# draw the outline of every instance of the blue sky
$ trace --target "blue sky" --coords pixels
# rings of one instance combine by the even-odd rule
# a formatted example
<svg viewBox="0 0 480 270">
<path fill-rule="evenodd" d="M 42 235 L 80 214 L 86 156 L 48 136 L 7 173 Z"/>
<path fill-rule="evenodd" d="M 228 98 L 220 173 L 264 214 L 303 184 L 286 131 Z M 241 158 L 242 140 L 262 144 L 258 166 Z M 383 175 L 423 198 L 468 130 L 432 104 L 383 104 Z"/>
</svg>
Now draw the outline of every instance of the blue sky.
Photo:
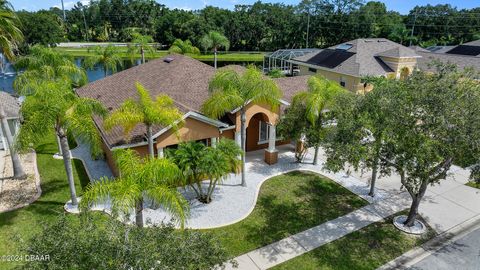
<svg viewBox="0 0 480 270">
<path fill-rule="evenodd" d="M 421 5 L 432 4 L 432 5 L 448 3 L 459 8 L 471 8 L 480 6 L 480 0 L 420 0 L 415 1 L 407 0 L 382 0 L 382 2 L 386 3 L 388 9 L 399 11 L 400 13 L 405 14 L 416 5 Z M 225 8 L 232 8 L 237 4 L 250 4 L 255 2 L 257 0 L 179 0 L 157 0 L 157 2 L 164 4 L 169 7 L 173 8 L 192 9 L 200 9 L 206 5 L 210 5 Z M 61 0 L 9 0 L 14 5 L 15 9 L 20 10 L 22 9 L 29 10 L 47 9 L 53 6 L 61 6 Z M 271 2 L 273 3 L 278 2 L 288 4 L 297 4 L 301 0 L 265 0 L 262 2 Z M 78 0 L 63 0 L 67 9 L 72 7 Z M 88 0 L 81 0 L 81 2 L 88 3 Z"/>
</svg>

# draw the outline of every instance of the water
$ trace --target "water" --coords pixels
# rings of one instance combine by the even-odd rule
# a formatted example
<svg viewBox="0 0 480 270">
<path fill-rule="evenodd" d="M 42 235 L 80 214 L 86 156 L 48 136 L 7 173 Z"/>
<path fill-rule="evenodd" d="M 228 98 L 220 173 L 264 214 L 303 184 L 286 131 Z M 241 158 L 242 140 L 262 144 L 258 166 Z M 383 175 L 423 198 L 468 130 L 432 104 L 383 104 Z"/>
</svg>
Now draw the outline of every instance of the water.
<svg viewBox="0 0 480 270">
<path fill-rule="evenodd" d="M 16 76 L 16 72 L 12 65 L 0 54 L 0 91 L 5 91 L 10 93 L 14 93 L 13 86 L 13 82 Z M 104 78 L 104 73 L 103 66 L 100 64 L 91 69 L 87 70 L 87 75 L 89 82 L 92 82 Z M 227 61 L 219 61 L 218 64 L 219 67 L 227 65 L 241 65 L 245 66 L 249 64 L 261 65 L 261 62 L 249 62 Z M 118 68 L 117 72 L 142 63 L 140 59 L 137 59 L 133 64 L 129 61 L 124 61 L 123 68 Z M 78 57 L 74 62 L 80 67 L 82 59 Z M 208 64 L 213 66 L 213 61 L 204 61 L 204 63 Z M 107 75 L 111 75 L 110 70 Z"/>
</svg>

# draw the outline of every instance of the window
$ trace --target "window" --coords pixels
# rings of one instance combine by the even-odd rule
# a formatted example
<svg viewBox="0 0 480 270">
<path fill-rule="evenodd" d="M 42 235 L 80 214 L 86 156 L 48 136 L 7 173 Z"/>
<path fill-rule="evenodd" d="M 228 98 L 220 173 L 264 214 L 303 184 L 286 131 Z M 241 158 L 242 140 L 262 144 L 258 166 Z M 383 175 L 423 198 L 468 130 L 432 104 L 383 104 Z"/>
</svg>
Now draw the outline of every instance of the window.
<svg viewBox="0 0 480 270">
<path fill-rule="evenodd" d="M 342 87 L 346 87 L 346 81 L 342 76 L 340 79 L 340 82 L 339 82 Z"/>
<path fill-rule="evenodd" d="M 260 121 L 259 122 L 259 143 L 265 143 L 268 141 L 269 137 L 269 133 L 270 127 L 266 122 Z"/>
<path fill-rule="evenodd" d="M 315 73 L 317 72 L 317 69 L 313 68 L 308 68 L 309 71 Z"/>
</svg>

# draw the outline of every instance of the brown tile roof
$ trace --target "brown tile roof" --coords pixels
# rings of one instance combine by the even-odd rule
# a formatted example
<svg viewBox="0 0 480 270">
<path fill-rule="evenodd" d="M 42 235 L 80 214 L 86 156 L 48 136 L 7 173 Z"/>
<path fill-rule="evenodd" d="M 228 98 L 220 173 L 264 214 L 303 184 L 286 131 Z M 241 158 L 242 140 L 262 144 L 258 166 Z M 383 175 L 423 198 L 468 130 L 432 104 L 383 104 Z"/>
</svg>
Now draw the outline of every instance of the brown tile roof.
<svg viewBox="0 0 480 270">
<path fill-rule="evenodd" d="M 19 103 L 17 99 L 8 93 L 4 92 L 5 91 L 0 91 L 0 102 L 3 106 L 3 108 L 8 119 L 9 118 L 18 118 L 20 109 Z"/>
<path fill-rule="evenodd" d="M 282 99 L 290 103 L 291 103 L 293 96 L 298 92 L 307 90 L 308 86 L 307 87 L 307 82 L 310 77 L 309 75 L 304 75 L 306 76 L 283 77 L 274 79 L 274 80 L 282 91 L 283 93 L 283 97 Z"/>
</svg>

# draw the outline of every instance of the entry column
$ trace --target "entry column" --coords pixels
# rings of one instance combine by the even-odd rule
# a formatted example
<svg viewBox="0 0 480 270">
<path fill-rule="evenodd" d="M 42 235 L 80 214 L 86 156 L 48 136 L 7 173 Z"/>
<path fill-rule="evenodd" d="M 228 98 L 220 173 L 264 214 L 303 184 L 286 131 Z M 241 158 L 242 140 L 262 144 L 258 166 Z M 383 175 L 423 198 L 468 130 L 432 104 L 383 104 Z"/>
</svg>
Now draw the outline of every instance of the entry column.
<svg viewBox="0 0 480 270">
<path fill-rule="evenodd" d="M 265 150 L 265 162 L 270 165 L 277 163 L 278 159 L 278 152 L 276 149 L 276 126 L 274 125 L 270 125 L 269 128 L 269 134 L 268 149 Z"/>
</svg>

